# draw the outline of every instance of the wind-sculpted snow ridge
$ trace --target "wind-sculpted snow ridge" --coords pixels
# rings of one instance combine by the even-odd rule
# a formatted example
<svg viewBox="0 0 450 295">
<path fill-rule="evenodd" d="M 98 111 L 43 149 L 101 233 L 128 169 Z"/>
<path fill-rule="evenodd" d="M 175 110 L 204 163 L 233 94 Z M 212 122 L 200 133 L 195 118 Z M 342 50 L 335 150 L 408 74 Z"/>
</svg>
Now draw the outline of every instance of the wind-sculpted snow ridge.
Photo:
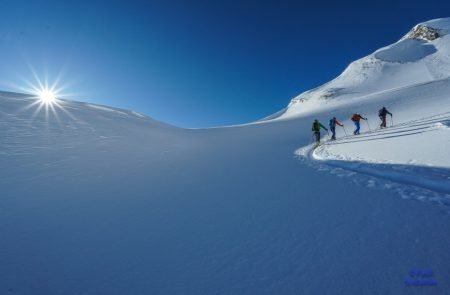
<svg viewBox="0 0 450 295">
<path fill-rule="evenodd" d="M 436 203 L 447 208 L 446 212 L 450 213 L 450 160 L 445 150 L 449 147 L 448 138 L 450 138 L 450 112 L 404 123 L 384 129 L 378 129 L 355 136 L 346 136 L 334 141 L 327 141 L 315 149 L 311 144 L 298 150 L 295 153 L 306 163 L 320 170 L 326 170 L 340 177 L 350 177 L 353 182 L 372 188 L 394 191 L 404 199 L 413 199 Z M 442 147 L 442 151 L 434 150 Z"/>
</svg>

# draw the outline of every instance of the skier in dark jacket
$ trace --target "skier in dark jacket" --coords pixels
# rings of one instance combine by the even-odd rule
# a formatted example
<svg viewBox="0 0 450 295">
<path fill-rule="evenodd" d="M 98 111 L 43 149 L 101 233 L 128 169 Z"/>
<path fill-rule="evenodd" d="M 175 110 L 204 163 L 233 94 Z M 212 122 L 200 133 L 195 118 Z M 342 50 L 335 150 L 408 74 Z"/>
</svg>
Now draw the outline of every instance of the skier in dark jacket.
<svg viewBox="0 0 450 295">
<path fill-rule="evenodd" d="M 360 121 L 361 119 L 366 120 L 368 119 L 363 117 L 358 113 L 356 113 L 352 115 L 351 119 L 354 123 L 356 128 L 354 132 L 354 135 L 356 135 L 360 134 Z"/>
<path fill-rule="evenodd" d="M 392 119 L 392 113 L 390 113 L 383 105 L 383 108 L 379 110 L 379 117 L 381 121 L 380 128 L 386 128 L 386 117 L 388 113 L 391 117 Z"/>
<path fill-rule="evenodd" d="M 330 132 L 331 130 L 332 134 L 331 140 L 335 140 L 336 139 L 336 135 L 335 131 L 336 125 L 343 127 L 344 125 L 335 118 L 337 117 L 333 117 L 329 122 Z"/>
<path fill-rule="evenodd" d="M 315 119 L 312 125 L 312 130 L 314 133 L 316 139 L 316 143 L 317 145 L 320 144 L 320 128 L 322 128 L 328 131 L 328 129 L 321 124 L 317 119 Z"/>
</svg>

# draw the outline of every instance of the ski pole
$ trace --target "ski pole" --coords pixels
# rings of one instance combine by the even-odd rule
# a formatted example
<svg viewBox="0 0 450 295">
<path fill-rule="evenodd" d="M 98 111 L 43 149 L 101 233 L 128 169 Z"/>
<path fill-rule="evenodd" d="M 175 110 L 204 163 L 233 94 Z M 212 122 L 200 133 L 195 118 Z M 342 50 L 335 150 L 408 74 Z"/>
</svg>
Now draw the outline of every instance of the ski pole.
<svg viewBox="0 0 450 295">
<path fill-rule="evenodd" d="M 393 116 L 391 114 L 391 128 L 393 125 Z"/>
<path fill-rule="evenodd" d="M 342 126 L 344 130 L 345 135 L 348 136 L 346 130 L 344 126 Z"/>
<path fill-rule="evenodd" d="M 368 120 L 367 119 L 365 120 L 368 126 L 370 132 L 371 130 Z"/>
</svg>

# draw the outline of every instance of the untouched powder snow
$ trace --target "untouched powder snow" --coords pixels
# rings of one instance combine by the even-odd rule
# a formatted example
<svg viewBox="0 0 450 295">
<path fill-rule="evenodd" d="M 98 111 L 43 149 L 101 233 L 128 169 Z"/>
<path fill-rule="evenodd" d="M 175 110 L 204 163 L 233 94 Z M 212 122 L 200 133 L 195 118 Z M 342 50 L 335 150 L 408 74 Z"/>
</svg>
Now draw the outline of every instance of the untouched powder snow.
<svg viewBox="0 0 450 295">
<path fill-rule="evenodd" d="M 134 112 L 79 102 L 59 101 L 58 106 L 40 107 L 36 100 L 20 94 L 0 93 L 0 294 L 90 295 L 157 294 L 446 294 L 450 288 L 450 171 L 449 154 L 450 80 L 445 74 L 445 36 L 431 41 L 437 51 L 413 62 L 389 64 L 369 58 L 376 63 L 362 80 L 341 79 L 340 88 L 325 86 L 309 93 L 310 98 L 290 105 L 280 118 L 235 127 L 189 130 L 176 128 Z M 338 140 L 331 142 L 324 136 L 322 145 L 314 150 L 311 145 L 311 123 L 316 117 L 325 124 L 333 115 L 342 120 L 346 129 L 338 128 Z M 370 119 L 359 136 L 350 135 L 353 127 L 349 116 L 357 110 Z M 384 105 L 394 114 L 394 126 L 378 131 L 378 109 Z M 444 34 L 445 19 L 423 23 L 435 24 Z M 434 281 L 432 285 L 412 286 L 413 280 Z M 330 94 L 330 99 L 323 101 L 316 95 Z M 393 82 L 386 77 L 389 73 L 399 78 Z M 413 69 L 410 80 L 403 74 Z M 350 66 L 355 68 L 368 60 Z"/>
<path fill-rule="evenodd" d="M 404 39 L 386 49 L 378 51 L 375 55 L 376 58 L 380 60 L 393 63 L 397 62 L 400 63 L 413 62 L 418 61 L 423 58 L 436 52 L 437 51 L 436 47 L 423 40 L 411 39 Z"/>
</svg>

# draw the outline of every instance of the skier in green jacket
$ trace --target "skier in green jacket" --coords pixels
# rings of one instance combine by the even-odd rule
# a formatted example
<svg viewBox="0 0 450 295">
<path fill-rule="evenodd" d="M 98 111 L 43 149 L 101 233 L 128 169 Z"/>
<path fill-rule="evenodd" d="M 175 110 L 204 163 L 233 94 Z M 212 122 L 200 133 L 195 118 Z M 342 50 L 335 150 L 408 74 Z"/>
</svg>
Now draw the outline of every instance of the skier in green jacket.
<svg viewBox="0 0 450 295">
<path fill-rule="evenodd" d="M 316 139 L 316 143 L 317 145 L 320 144 L 320 128 L 322 128 L 328 131 L 328 129 L 324 126 L 316 119 L 315 119 L 312 125 L 312 130 L 314 133 Z"/>
</svg>

